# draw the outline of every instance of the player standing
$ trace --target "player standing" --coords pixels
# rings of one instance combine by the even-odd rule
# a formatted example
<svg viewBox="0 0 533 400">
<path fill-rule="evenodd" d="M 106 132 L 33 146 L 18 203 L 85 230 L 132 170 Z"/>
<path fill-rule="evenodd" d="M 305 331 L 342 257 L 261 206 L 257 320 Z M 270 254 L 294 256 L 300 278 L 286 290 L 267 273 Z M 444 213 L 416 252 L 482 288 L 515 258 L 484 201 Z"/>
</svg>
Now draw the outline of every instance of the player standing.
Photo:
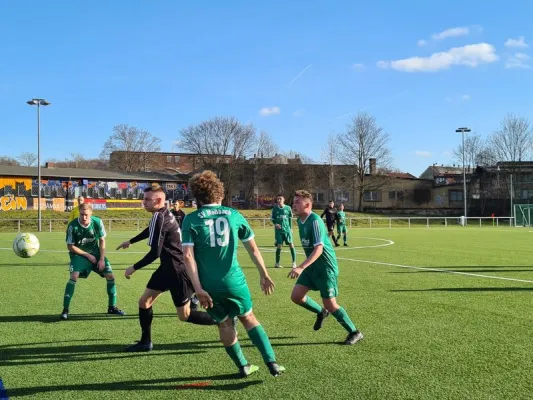
<svg viewBox="0 0 533 400">
<path fill-rule="evenodd" d="M 338 235 L 336 239 L 338 244 L 338 242 L 341 236 L 342 233 L 343 236 L 343 240 L 344 246 L 348 246 L 347 243 L 347 232 L 346 219 L 346 215 L 344 211 L 344 204 L 340 204 L 339 209 L 339 211 L 337 211 L 337 235 Z"/>
<path fill-rule="evenodd" d="M 66 232 L 66 241 L 70 259 L 70 278 L 65 288 L 63 310 L 60 318 L 64 320 L 68 319 L 70 303 L 74 294 L 76 284 L 79 278 L 87 278 L 92 271 L 105 278 L 107 283 L 108 303 L 108 314 L 123 315 L 126 313 L 116 307 L 116 296 L 117 292 L 115 282 L 115 278 L 110 264 L 108 260 L 105 256 L 105 241 L 106 233 L 105 228 L 100 218 L 92 216 L 92 206 L 87 203 L 82 203 L 79 207 L 79 217 L 69 223 Z"/>
<path fill-rule="evenodd" d="M 355 344 L 364 337 L 352 322 L 344 308 L 337 304 L 338 288 L 337 280 L 338 274 L 338 265 L 334 250 L 330 242 L 322 219 L 312 211 L 312 197 L 310 193 L 304 190 L 300 190 L 295 193 L 293 206 L 295 213 L 298 217 L 298 224 L 300 237 L 307 259 L 289 273 L 289 277 L 297 280 L 291 295 L 291 301 L 316 314 L 316 321 L 314 325 L 314 330 L 319 330 L 322 326 L 324 319 L 331 313 L 349 334 L 343 343 L 348 345 Z M 323 308 L 311 298 L 307 294 L 309 290 L 319 291 L 325 308 Z"/>
<path fill-rule="evenodd" d="M 320 218 L 324 217 L 325 216 L 326 217 L 326 221 L 328 236 L 330 236 L 333 241 L 335 244 L 335 246 L 339 246 L 339 245 L 335 237 L 334 230 L 335 223 L 337 218 L 337 210 L 334 206 L 334 201 L 330 200 L 327 207 L 320 216 Z"/>
<path fill-rule="evenodd" d="M 260 352 L 265 363 L 273 376 L 279 375 L 286 369 L 277 364 L 275 355 L 266 332 L 254 315 L 252 308 L 252 301 L 246 278 L 237 260 L 237 242 L 241 241 L 259 271 L 261 288 L 267 296 L 273 292 L 274 284 L 269 276 L 261 254 L 254 240 L 254 234 L 246 220 L 237 210 L 220 205 L 224 195 L 224 185 L 212 171 L 207 170 L 192 177 L 189 186 L 198 205 L 198 210 L 186 215 L 183 226 L 183 239 L 184 259 L 188 274 L 193 284 L 196 294 L 202 305 L 218 324 L 221 341 L 226 351 L 239 370 L 239 376 L 245 377 L 257 371 L 257 366 L 249 364 L 243 353 L 232 321 L 234 317 L 238 317 L 252 342 Z"/>
<path fill-rule="evenodd" d="M 296 267 L 296 255 L 294 247 L 292 232 L 292 218 L 293 216 L 291 207 L 285 204 L 284 196 L 280 194 L 277 197 L 277 205 L 272 210 L 271 219 L 274 225 L 275 231 L 276 259 L 275 268 L 282 268 L 280 264 L 280 256 L 283 244 L 284 243 L 289 245 L 292 259 L 292 267 Z"/>
<path fill-rule="evenodd" d="M 183 223 L 183 219 L 184 219 L 186 215 L 184 211 L 180 208 L 179 199 L 178 201 L 177 199 L 173 201 L 173 209 L 170 210 L 171 214 L 172 213 L 176 219 L 181 229 Z"/>
</svg>

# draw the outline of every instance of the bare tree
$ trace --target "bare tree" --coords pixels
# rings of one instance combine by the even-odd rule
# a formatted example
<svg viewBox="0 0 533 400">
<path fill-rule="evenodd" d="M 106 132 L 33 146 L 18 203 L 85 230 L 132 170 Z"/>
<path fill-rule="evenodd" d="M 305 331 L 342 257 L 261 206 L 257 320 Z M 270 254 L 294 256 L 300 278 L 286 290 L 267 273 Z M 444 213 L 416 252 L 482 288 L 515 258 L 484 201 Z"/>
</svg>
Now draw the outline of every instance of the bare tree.
<svg viewBox="0 0 533 400">
<path fill-rule="evenodd" d="M 22 152 L 17 158 L 21 166 L 32 166 L 36 165 L 38 156 L 34 153 L 28 152 Z"/>
<path fill-rule="evenodd" d="M 282 155 L 283 155 L 289 159 L 298 159 L 300 160 L 302 164 L 315 164 L 315 161 L 310 157 L 306 155 L 296 151 L 292 150 L 289 150 L 282 153 Z"/>
<path fill-rule="evenodd" d="M 152 168 L 153 158 L 150 153 L 160 151 L 160 139 L 154 136 L 147 131 L 134 127 L 122 124 L 118 125 L 113 128 L 113 133 L 105 143 L 100 156 L 102 159 L 109 160 L 111 153 L 115 152 L 119 153 L 119 157 L 114 157 L 111 168 L 129 172 L 136 171 L 148 171 Z"/>
<path fill-rule="evenodd" d="M 19 166 L 20 164 L 17 160 L 11 157 L 7 156 L 0 156 L 0 165 L 11 166 Z"/>
<path fill-rule="evenodd" d="M 359 201 L 358 206 L 358 211 L 362 210 L 363 199 L 366 192 L 372 192 L 377 191 L 386 185 L 390 182 L 389 175 L 381 172 L 382 170 L 390 170 L 391 158 L 391 154 L 387 144 L 390 136 L 377 123 L 375 117 L 363 112 L 353 117 L 345 132 L 341 133 L 338 138 L 339 158 L 342 163 L 353 167 L 353 172 L 351 178 L 353 190 L 358 192 Z M 370 160 L 375 159 L 376 164 L 380 166 L 380 170 L 377 170 L 375 165 L 370 168 Z M 356 206 L 354 197 L 354 210 Z"/>
<path fill-rule="evenodd" d="M 495 162 L 494 155 L 488 141 L 485 141 L 478 133 L 474 133 L 465 135 L 464 151 L 465 165 L 474 168 L 477 166 L 484 166 L 491 165 Z M 453 150 L 453 159 L 458 165 L 462 165 L 463 159 L 463 146 L 462 143 Z"/>
<path fill-rule="evenodd" d="M 243 124 L 234 117 L 215 117 L 197 124 L 181 129 L 176 143 L 180 149 L 192 153 L 204 155 L 204 167 L 214 170 L 225 183 L 226 193 L 225 200 L 226 204 L 232 200 L 229 195 L 236 171 L 246 158 L 255 152 L 257 140 L 255 127 L 251 124 Z"/>
<path fill-rule="evenodd" d="M 55 167 L 60 168 L 71 168 L 94 169 L 100 169 L 100 170 L 108 168 L 108 161 L 100 158 L 95 158 L 89 159 L 85 158 L 81 153 L 71 153 L 69 157 L 65 159 L 60 161 L 55 159 L 49 159 L 46 161 L 54 163 Z"/>
<path fill-rule="evenodd" d="M 504 118 L 499 129 L 493 133 L 489 138 L 489 142 L 490 149 L 494 154 L 495 158 L 499 161 L 517 162 L 526 160 L 531 157 L 532 153 L 533 139 L 533 130 L 530 122 L 527 118 L 511 114 L 507 114 Z"/>
<path fill-rule="evenodd" d="M 335 195 L 335 172 L 336 170 L 335 165 L 339 163 L 337 149 L 337 139 L 334 134 L 330 134 L 327 140 L 325 145 L 322 149 L 321 154 L 321 161 L 323 166 L 323 170 L 328 183 L 328 199 L 334 199 Z"/>
<path fill-rule="evenodd" d="M 257 141 L 257 152 L 256 154 L 258 158 L 270 158 L 275 156 L 280 151 L 277 145 L 274 141 L 270 134 L 262 130 L 259 134 Z"/>
</svg>

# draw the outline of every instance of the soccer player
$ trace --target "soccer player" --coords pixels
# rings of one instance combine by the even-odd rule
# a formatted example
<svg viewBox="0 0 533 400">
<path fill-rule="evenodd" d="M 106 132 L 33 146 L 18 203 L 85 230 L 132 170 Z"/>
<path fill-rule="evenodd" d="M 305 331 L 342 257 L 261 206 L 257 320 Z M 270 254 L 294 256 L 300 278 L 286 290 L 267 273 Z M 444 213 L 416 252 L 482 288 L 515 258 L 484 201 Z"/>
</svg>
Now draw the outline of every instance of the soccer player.
<svg viewBox="0 0 533 400">
<path fill-rule="evenodd" d="M 344 246 L 348 246 L 347 243 L 347 237 L 346 216 L 344 210 L 344 204 L 340 204 L 339 209 L 339 211 L 337 211 L 337 235 L 338 235 L 336 239 L 338 244 L 342 232 Z"/>
<path fill-rule="evenodd" d="M 296 267 L 296 255 L 294 247 L 292 232 L 292 218 L 293 216 L 291 207 L 285 204 L 285 200 L 283 195 L 279 194 L 277 197 L 277 205 L 272 210 L 271 219 L 274 225 L 275 231 L 276 259 L 275 268 L 283 268 L 280 264 L 280 257 L 283 243 L 287 244 L 290 248 L 292 260 L 292 267 Z"/>
<path fill-rule="evenodd" d="M 334 206 L 334 201 L 330 200 L 327 207 L 320 216 L 320 218 L 326 217 L 326 221 L 328 236 L 330 236 L 333 241 L 335 244 L 335 246 L 339 246 L 338 242 L 335 237 L 334 230 L 335 222 L 337 218 L 337 210 Z"/>
<path fill-rule="evenodd" d="M 69 222 L 70 222 L 78 218 L 79 216 L 79 208 L 84 202 L 84 197 L 80 195 L 79 197 L 78 195 L 78 206 L 73 207 L 73 208 L 70 215 Z"/>
<path fill-rule="evenodd" d="M 271 374 L 276 377 L 286 369 L 277 364 L 275 355 L 266 332 L 254 315 L 252 308 L 252 301 L 246 278 L 237 260 L 237 247 L 240 239 L 259 272 L 261 289 L 268 295 L 273 292 L 274 284 L 269 276 L 261 254 L 255 242 L 253 232 L 244 217 L 236 209 L 220 206 L 224 195 L 224 185 L 212 171 L 207 170 L 192 177 L 189 186 L 198 204 L 198 210 L 187 215 L 183 225 L 183 237 L 184 259 L 187 271 L 201 304 L 218 323 L 220 338 L 227 353 L 238 368 L 240 377 L 246 377 L 258 370 L 257 366 L 249 364 L 241 349 L 233 322 L 233 317 L 238 317 L 252 342 L 258 349 Z"/>
<path fill-rule="evenodd" d="M 144 189 L 143 207 L 153 215 L 148 228 L 135 237 L 120 244 L 117 249 L 127 249 L 130 245 L 148 238 L 149 251 L 141 260 L 126 269 L 125 276 L 128 280 L 138 270 L 150 264 L 160 257 L 161 264 L 152 275 L 139 301 L 139 321 L 142 333 L 140 341 L 125 350 L 130 352 L 149 351 L 153 348 L 151 334 L 151 328 L 153 316 L 152 306 L 160 295 L 166 291 L 170 291 L 177 312 L 178 318 L 182 321 L 200 325 L 216 325 L 215 321 L 205 312 L 191 310 L 190 299 L 193 293 L 192 285 L 186 273 L 183 261 L 183 253 L 181 245 L 181 233 L 180 228 L 175 218 L 165 205 L 165 194 L 161 186 L 155 184 Z"/>
<path fill-rule="evenodd" d="M 184 211 L 180 209 L 179 199 L 178 201 L 177 199 L 173 201 L 173 209 L 171 209 L 171 213 L 173 214 L 177 221 L 181 229 L 182 226 L 183 220 L 184 219 L 186 215 Z"/>
<path fill-rule="evenodd" d="M 316 314 L 316 321 L 314 325 L 314 330 L 319 330 L 322 326 L 324 319 L 331 313 L 335 318 L 348 333 L 348 335 L 343 344 L 352 345 L 361 340 L 363 336 L 350 319 L 345 309 L 337 304 L 336 299 L 338 292 L 337 278 L 338 274 L 338 265 L 334 250 L 330 242 L 322 219 L 312 211 L 312 195 L 303 189 L 295 192 L 293 207 L 295 213 L 298 217 L 298 224 L 300 237 L 307 259 L 289 273 L 289 277 L 297 280 L 291 295 L 291 301 Z M 311 290 L 319 291 L 325 308 L 323 308 L 306 294 Z"/>
<path fill-rule="evenodd" d="M 84 203 L 79 206 L 79 217 L 68 224 L 66 235 L 66 241 L 70 259 L 70 278 L 65 288 L 63 310 L 60 318 L 64 320 L 68 319 L 70 303 L 74 294 L 76 284 L 79 278 L 87 278 L 92 271 L 105 278 L 107 283 L 108 303 L 108 314 L 123 315 L 126 313 L 116 307 L 116 300 L 117 292 L 115 282 L 115 278 L 110 264 L 108 260 L 105 256 L 105 241 L 106 233 L 105 228 L 99 217 L 92 216 L 92 207 L 89 203 Z"/>
</svg>

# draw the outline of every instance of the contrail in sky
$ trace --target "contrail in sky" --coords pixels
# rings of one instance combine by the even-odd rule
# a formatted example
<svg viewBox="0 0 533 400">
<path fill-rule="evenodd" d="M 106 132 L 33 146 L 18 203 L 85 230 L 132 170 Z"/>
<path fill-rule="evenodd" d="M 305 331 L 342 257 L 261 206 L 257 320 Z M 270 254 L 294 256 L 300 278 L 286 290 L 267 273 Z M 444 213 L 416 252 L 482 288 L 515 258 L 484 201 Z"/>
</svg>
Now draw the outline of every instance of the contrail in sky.
<svg viewBox="0 0 533 400">
<path fill-rule="evenodd" d="M 289 86 L 291 85 L 303 75 L 312 65 L 313 64 L 310 64 L 302 70 L 289 84 Z"/>
</svg>

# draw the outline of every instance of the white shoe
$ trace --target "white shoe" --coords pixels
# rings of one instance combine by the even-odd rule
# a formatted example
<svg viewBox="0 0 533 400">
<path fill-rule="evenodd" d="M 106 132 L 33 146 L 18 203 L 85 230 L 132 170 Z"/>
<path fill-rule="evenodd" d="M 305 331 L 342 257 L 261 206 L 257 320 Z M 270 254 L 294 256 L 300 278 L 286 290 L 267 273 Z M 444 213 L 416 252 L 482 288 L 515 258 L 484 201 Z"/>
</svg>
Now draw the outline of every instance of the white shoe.
<svg viewBox="0 0 533 400">
<path fill-rule="evenodd" d="M 293 263 L 292 266 L 293 270 L 295 268 L 297 268 L 297 264 L 295 263 Z"/>
<path fill-rule="evenodd" d="M 278 268 L 284 268 L 279 264 L 275 264 L 275 266 L 273 267 Z"/>
</svg>

